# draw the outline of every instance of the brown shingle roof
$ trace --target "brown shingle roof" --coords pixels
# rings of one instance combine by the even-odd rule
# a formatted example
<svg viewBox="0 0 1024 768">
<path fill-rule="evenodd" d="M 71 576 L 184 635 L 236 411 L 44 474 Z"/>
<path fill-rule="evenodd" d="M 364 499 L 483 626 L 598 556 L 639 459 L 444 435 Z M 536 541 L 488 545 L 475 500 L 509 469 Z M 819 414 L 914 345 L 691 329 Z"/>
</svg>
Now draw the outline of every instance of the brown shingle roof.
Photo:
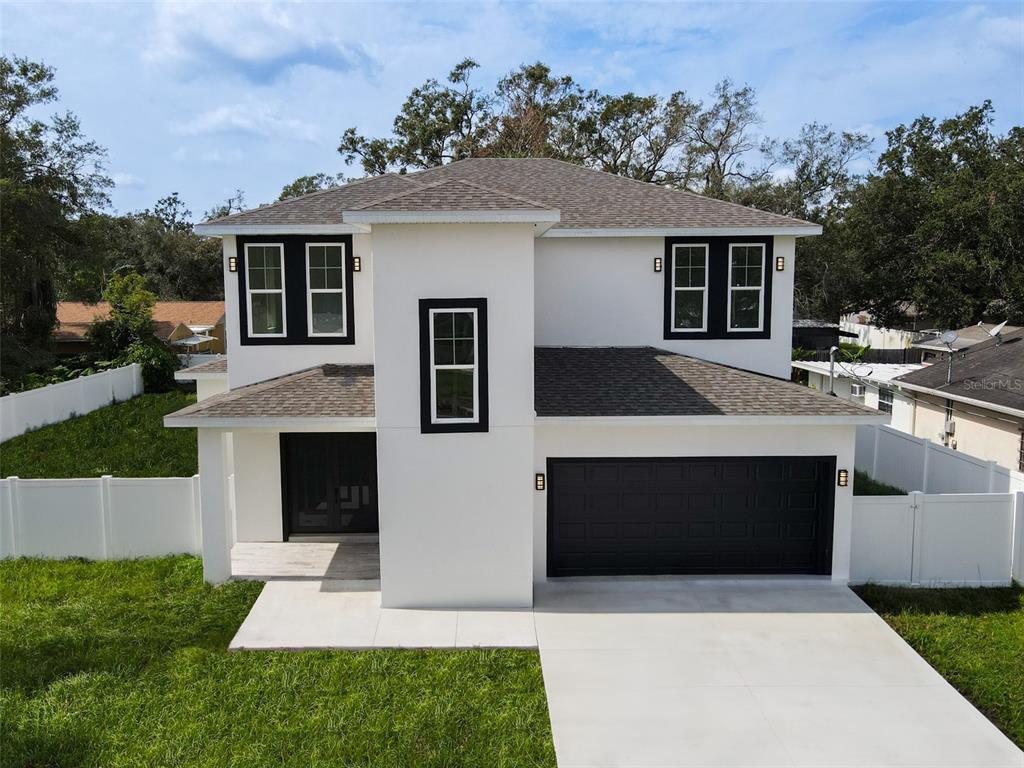
<svg viewBox="0 0 1024 768">
<path fill-rule="evenodd" d="M 388 175 L 373 177 L 216 220 L 220 224 L 302 225 L 344 223 L 342 211 L 353 211 L 436 182 L 462 180 L 474 186 L 445 186 L 449 197 L 435 201 L 426 193 L 419 199 L 421 205 L 446 205 L 468 210 L 480 187 L 502 194 L 524 198 L 540 208 L 561 211 L 561 221 L 554 229 L 786 227 L 808 227 L 808 222 L 653 184 L 646 183 L 548 158 L 472 158 L 406 175 Z"/>
<path fill-rule="evenodd" d="M 228 361 L 226 357 L 222 357 L 217 359 L 209 361 L 177 371 L 176 378 L 184 379 L 188 378 L 190 374 L 220 374 L 227 375 L 228 371 Z"/>
<path fill-rule="evenodd" d="M 223 301 L 159 301 L 154 304 L 152 313 L 156 335 L 165 341 L 179 324 L 192 325 L 218 325 L 225 312 L 225 305 Z M 97 319 L 106 320 L 109 316 L 109 306 L 107 302 L 92 304 L 80 302 L 59 302 L 57 306 L 57 316 L 58 326 L 53 335 L 55 341 L 78 341 L 84 339 L 88 329 Z"/>
<path fill-rule="evenodd" d="M 535 353 L 535 405 L 537 417 L 664 416 L 715 415 L 734 416 L 878 416 L 877 412 L 844 400 L 819 393 L 801 385 L 649 347 L 542 348 Z"/>
<path fill-rule="evenodd" d="M 375 416 L 374 397 L 374 368 L 370 365 L 323 365 L 239 388 L 209 398 L 169 415 L 170 420 L 195 417 L 212 419 L 229 418 L 371 418 Z"/>
<path fill-rule="evenodd" d="M 539 347 L 535 351 L 535 408 L 538 417 L 631 416 L 878 416 L 878 412 L 792 383 L 648 347 L 560 348 Z M 168 419 L 191 418 L 372 418 L 374 414 L 374 366 L 323 365 L 217 395 L 170 415 Z"/>
<path fill-rule="evenodd" d="M 464 179 L 443 179 L 436 182 L 425 184 L 356 208 L 361 211 L 424 211 L 447 210 L 547 210 L 545 206 L 528 199 L 489 188 Z"/>
</svg>

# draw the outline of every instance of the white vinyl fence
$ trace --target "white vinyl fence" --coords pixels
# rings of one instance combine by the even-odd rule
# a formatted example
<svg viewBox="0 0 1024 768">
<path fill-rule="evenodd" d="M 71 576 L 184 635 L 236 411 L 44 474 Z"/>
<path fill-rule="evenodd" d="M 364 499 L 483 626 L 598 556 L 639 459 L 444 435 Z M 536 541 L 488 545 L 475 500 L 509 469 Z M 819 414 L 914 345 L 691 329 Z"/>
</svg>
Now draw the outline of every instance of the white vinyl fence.
<svg viewBox="0 0 1024 768">
<path fill-rule="evenodd" d="M 8 395 L 0 398 L 0 442 L 4 441 L 45 425 L 64 421 L 76 415 L 82 415 L 117 402 L 129 399 L 143 392 L 142 368 L 137 363 L 19 393 Z"/>
<path fill-rule="evenodd" d="M 182 553 L 201 554 L 199 475 L 191 477 L 161 478 L 114 478 L 110 476 L 81 479 L 21 479 L 14 477 L 0 480 L 0 557 L 33 556 L 51 558 L 80 557 L 92 559 L 117 559 Z"/>
<path fill-rule="evenodd" d="M 932 586 L 987 586 L 1008 585 L 1012 579 L 1024 582 L 1024 493 L 934 494 L 913 492 L 905 496 L 859 496 L 854 498 L 851 552 L 851 582 Z"/>
<path fill-rule="evenodd" d="M 872 478 L 908 491 L 921 491 L 927 493 L 979 493 L 1024 491 L 1024 474 L 946 447 L 927 439 L 918 437 L 884 425 L 868 425 L 857 427 L 855 463 L 857 469 L 868 473 Z"/>
</svg>

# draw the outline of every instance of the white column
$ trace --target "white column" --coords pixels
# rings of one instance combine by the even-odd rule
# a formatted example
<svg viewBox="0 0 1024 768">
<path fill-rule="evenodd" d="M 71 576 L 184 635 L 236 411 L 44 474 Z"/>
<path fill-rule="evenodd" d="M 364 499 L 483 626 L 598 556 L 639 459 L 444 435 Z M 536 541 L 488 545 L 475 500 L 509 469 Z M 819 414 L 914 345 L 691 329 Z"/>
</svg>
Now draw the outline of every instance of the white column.
<svg viewBox="0 0 1024 768">
<path fill-rule="evenodd" d="M 221 430 L 199 428 L 198 433 L 198 452 L 200 477 L 202 552 L 204 580 L 212 584 L 222 583 L 231 577 L 230 542 L 230 531 L 226 490 L 227 470 L 225 435 Z"/>
</svg>

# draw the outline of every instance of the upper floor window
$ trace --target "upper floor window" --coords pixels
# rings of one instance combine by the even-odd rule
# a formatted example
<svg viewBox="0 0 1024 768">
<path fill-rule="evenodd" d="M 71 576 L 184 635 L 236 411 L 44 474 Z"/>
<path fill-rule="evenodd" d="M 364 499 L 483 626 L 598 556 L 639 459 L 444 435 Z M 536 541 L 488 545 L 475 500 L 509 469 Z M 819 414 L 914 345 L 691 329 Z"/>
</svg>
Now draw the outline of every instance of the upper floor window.
<svg viewBox="0 0 1024 768">
<path fill-rule="evenodd" d="M 878 411 L 885 413 L 892 413 L 893 409 L 893 390 L 885 387 L 879 387 L 878 400 Z"/>
<path fill-rule="evenodd" d="M 307 325 L 310 336 L 343 336 L 347 333 L 345 244 L 341 243 L 306 243 L 307 292 Z"/>
<path fill-rule="evenodd" d="M 763 244 L 730 244 L 729 251 L 728 331 L 761 331 L 763 326 L 763 304 L 765 261 L 765 248 Z"/>
<path fill-rule="evenodd" d="M 284 275 L 283 258 L 283 243 L 260 243 L 245 245 L 245 253 L 247 296 L 249 323 L 249 335 L 255 337 L 286 336 Z"/>
<path fill-rule="evenodd" d="M 707 244 L 680 244 L 672 246 L 672 313 L 673 331 L 707 331 L 708 256 L 709 249 Z"/>
<path fill-rule="evenodd" d="M 465 300 L 420 300 L 421 368 L 421 424 L 423 432 L 487 431 L 486 332 L 486 299 Z"/>
</svg>

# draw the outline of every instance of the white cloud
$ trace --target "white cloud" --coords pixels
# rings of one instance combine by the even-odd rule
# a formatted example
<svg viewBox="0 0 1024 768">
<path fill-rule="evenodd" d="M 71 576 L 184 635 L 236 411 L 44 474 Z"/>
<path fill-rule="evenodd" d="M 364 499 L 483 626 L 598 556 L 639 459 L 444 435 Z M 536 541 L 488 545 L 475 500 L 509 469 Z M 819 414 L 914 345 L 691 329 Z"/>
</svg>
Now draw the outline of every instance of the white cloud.
<svg viewBox="0 0 1024 768">
<path fill-rule="evenodd" d="M 131 173 L 123 172 L 114 172 L 111 177 L 116 187 L 142 187 L 145 181 Z"/>
<path fill-rule="evenodd" d="M 216 134 L 240 133 L 265 138 L 283 139 L 313 142 L 317 141 L 319 132 L 315 124 L 302 119 L 285 117 L 277 110 L 267 105 L 250 103 L 240 103 L 217 107 L 202 113 L 187 121 L 174 126 L 175 133 L 186 136 L 198 136 Z"/>
</svg>

